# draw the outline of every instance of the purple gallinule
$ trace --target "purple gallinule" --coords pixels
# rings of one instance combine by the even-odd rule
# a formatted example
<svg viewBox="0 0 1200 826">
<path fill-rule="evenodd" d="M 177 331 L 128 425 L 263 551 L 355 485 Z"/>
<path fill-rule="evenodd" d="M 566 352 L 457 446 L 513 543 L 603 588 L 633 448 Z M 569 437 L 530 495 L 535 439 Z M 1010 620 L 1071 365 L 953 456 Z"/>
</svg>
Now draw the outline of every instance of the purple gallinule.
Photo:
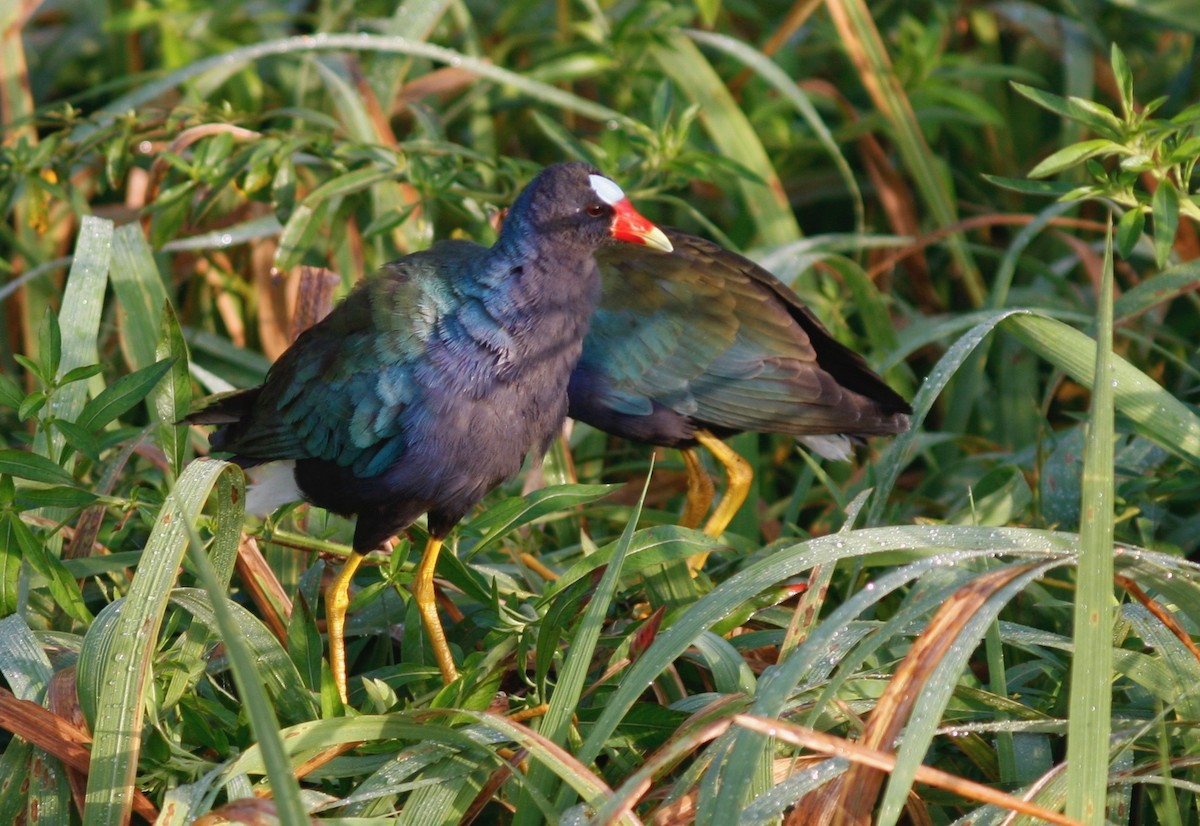
<svg viewBox="0 0 1200 826">
<path fill-rule="evenodd" d="M 697 444 L 710 449 L 727 471 L 727 490 L 703 529 L 714 538 L 722 534 L 744 500 L 753 476 L 749 465 L 720 439 L 744 431 L 791 434 L 826 458 L 848 459 L 852 439 L 905 432 L 911 406 L 869 368 L 863 358 L 836 340 L 789 288 L 757 264 L 716 244 L 677 230 L 665 229 L 672 251 L 625 245 L 605 247 L 597 252 L 603 281 L 600 301 L 569 384 L 570 416 L 612 434 L 640 442 L 683 449 L 689 476 L 689 497 L 682 522 L 695 528 L 711 503 L 713 487 L 693 450 Z M 703 557 L 695 557 L 692 566 L 703 565 Z"/>
<path fill-rule="evenodd" d="M 216 397 L 186 421 L 217 426 L 211 445 L 245 468 L 275 463 L 248 492 L 248 510 L 265 513 L 286 502 L 303 499 L 334 512 L 357 516 L 351 557 L 326 593 L 331 665 L 341 696 L 346 699 L 344 630 L 349 584 L 364 555 L 427 513 L 429 538 L 416 573 L 413 594 L 444 681 L 454 681 L 457 671 L 437 613 L 432 579 L 443 540 L 453 526 L 491 489 L 517 473 L 527 452 L 544 452 L 567 413 L 567 381 L 577 361 L 601 287 L 596 252 L 610 245 L 642 245 L 670 251 L 666 235 L 635 211 L 618 185 L 585 163 L 566 163 L 545 168 L 516 198 L 493 247 L 452 240 L 391 263 L 356 287 L 327 317 L 303 333 L 275 363 L 261 386 Z"/>
</svg>

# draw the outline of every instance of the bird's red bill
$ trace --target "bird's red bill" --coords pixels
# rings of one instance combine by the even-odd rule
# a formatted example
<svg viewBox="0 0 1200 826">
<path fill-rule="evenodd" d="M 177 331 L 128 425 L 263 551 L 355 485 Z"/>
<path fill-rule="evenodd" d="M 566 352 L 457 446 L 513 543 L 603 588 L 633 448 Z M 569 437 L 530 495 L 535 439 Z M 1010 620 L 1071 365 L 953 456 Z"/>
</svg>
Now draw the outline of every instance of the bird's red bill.
<svg viewBox="0 0 1200 826">
<path fill-rule="evenodd" d="M 611 228 L 612 236 L 617 240 L 649 246 L 668 252 L 673 251 L 673 246 L 663 231 L 636 211 L 628 199 L 624 198 L 612 205 L 615 212 Z"/>
</svg>

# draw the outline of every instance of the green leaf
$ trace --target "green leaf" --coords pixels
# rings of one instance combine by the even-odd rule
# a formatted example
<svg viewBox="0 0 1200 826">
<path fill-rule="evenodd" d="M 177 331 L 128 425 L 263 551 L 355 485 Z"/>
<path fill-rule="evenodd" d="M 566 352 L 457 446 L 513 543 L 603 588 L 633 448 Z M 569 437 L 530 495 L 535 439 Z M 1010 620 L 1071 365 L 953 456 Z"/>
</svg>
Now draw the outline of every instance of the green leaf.
<svg viewBox="0 0 1200 826">
<path fill-rule="evenodd" d="M 1145 217 L 1141 207 L 1133 207 L 1125 212 L 1117 224 L 1116 241 L 1118 251 L 1122 258 L 1127 260 L 1131 258 L 1144 229 Z"/>
<path fill-rule="evenodd" d="M 100 364 L 95 364 L 78 367 L 70 370 L 63 375 L 59 381 L 60 386 L 88 379 L 103 372 L 104 366 Z"/>
<path fill-rule="evenodd" d="M 12 512 L 0 512 L 0 618 L 9 616 L 15 613 L 18 605 L 21 556 L 18 552 L 18 546 L 12 523 L 17 517 Z"/>
<path fill-rule="evenodd" d="M 1166 264 L 1174 244 L 1179 222 L 1179 194 L 1172 181 L 1164 178 L 1159 180 L 1157 188 L 1152 198 L 1151 208 L 1154 225 L 1154 240 L 1156 264 L 1160 268 Z"/>
<path fill-rule="evenodd" d="M 175 474 L 180 473 L 185 459 L 187 442 L 185 426 L 176 425 L 187 413 L 191 404 L 192 389 L 187 348 L 178 319 L 169 303 L 164 301 L 160 334 L 155 357 L 172 364 L 164 380 L 152 387 L 149 398 L 152 409 L 159 422 L 159 442 Z"/>
<path fill-rule="evenodd" d="M 39 574 L 47 580 L 49 589 L 56 605 L 72 618 L 84 623 L 90 623 L 93 618 L 84 601 L 78 583 L 69 573 L 58 558 L 49 553 L 45 542 L 39 541 L 14 512 L 0 513 L 0 518 L 8 521 L 6 532 L 13 538 L 25 561 Z"/>
<path fill-rule="evenodd" d="M 1064 182 L 1042 181 L 1035 181 L 1022 178 L 1015 178 L 985 174 L 983 178 L 996 185 L 1009 190 L 1026 194 L 1044 196 L 1060 197 L 1073 190 L 1074 184 Z"/>
<path fill-rule="evenodd" d="M 101 450 L 99 443 L 89 430 L 75 423 L 56 419 L 53 423 L 55 428 L 65 437 L 68 444 L 81 454 L 91 459 L 98 461 Z"/>
<path fill-rule="evenodd" d="M 27 371 L 38 379 L 43 386 L 48 386 L 53 384 L 53 375 L 46 375 L 42 369 L 42 365 L 35 360 L 19 353 L 14 353 L 12 357 L 19 364 Z"/>
<path fill-rule="evenodd" d="M 42 488 L 24 487 L 16 491 L 15 504 L 19 510 L 34 510 L 40 508 L 61 508 L 68 511 L 78 510 L 96 502 L 98 496 L 92 492 L 79 487 L 54 486 Z"/>
<path fill-rule="evenodd" d="M 18 409 L 25 398 L 25 395 L 17 383 L 12 379 L 6 375 L 0 373 L 0 405 L 14 409 Z"/>
<path fill-rule="evenodd" d="M 1091 100 L 1071 96 L 1067 99 L 1069 111 L 1074 119 L 1088 126 L 1098 133 L 1105 135 L 1114 139 L 1122 139 L 1123 124 L 1108 107 Z"/>
<path fill-rule="evenodd" d="M 296 205 L 297 184 L 295 169 L 290 156 L 286 156 L 280 161 L 274 176 L 272 186 L 272 199 L 276 212 L 276 216 L 279 221 L 285 222 L 289 220 Z"/>
<path fill-rule="evenodd" d="M 1076 165 L 1088 159 L 1099 156 L 1124 153 L 1126 148 L 1108 139 L 1094 139 L 1075 143 L 1053 153 L 1035 166 L 1028 174 L 1033 178 L 1046 177 Z"/>
<path fill-rule="evenodd" d="M 314 190 L 306 196 L 303 203 L 314 206 L 322 201 L 343 196 L 364 190 L 379 182 L 395 180 L 398 175 L 397 169 L 391 168 L 380 169 L 372 167 L 368 167 L 350 172 L 331 179 Z"/>
<path fill-rule="evenodd" d="M 1117 43 L 1113 41 L 1110 51 L 1110 60 L 1118 89 L 1123 112 L 1126 118 L 1132 117 L 1135 113 L 1134 107 L 1133 84 L 1132 74 L 1124 55 Z"/>
<path fill-rule="evenodd" d="M 161 309 L 168 300 L 162 278 L 140 224 L 133 222 L 117 228 L 113 240 L 113 265 L 110 277 L 117 300 L 116 309 L 117 328 L 122 352 L 129 370 L 134 371 L 147 367 L 155 362 L 156 336 L 160 326 Z"/>
<path fill-rule="evenodd" d="M 25 397 L 21 402 L 17 410 L 18 418 L 23 420 L 31 418 L 40 410 L 47 400 L 47 394 L 39 390 Z"/>
<path fill-rule="evenodd" d="M 52 310 L 48 308 L 39 331 L 39 347 L 38 358 L 41 369 L 39 375 L 44 378 L 57 376 L 62 354 L 62 345 L 61 332 L 58 320 Z"/>
<path fill-rule="evenodd" d="M 1074 97 L 1066 98 L 1015 82 L 1011 84 L 1017 92 L 1040 106 L 1063 117 L 1083 124 L 1093 131 L 1110 139 L 1119 140 L 1122 135 L 1122 124 L 1110 110 L 1093 102 Z"/>
<path fill-rule="evenodd" d="M 1034 88 L 1018 82 L 1012 81 L 1012 88 L 1020 94 L 1043 108 L 1067 118 L 1071 117 L 1071 111 L 1067 99 L 1058 95 Z"/>
<path fill-rule="evenodd" d="M 274 267 L 281 272 L 288 272 L 301 262 L 304 256 L 309 250 L 327 211 L 328 201 L 319 201 L 314 209 L 307 201 L 298 205 L 288 218 L 280 237 L 278 249 L 276 253 Z"/>
<path fill-rule="evenodd" d="M 98 396 L 86 405 L 76 422 L 81 427 L 90 431 L 95 431 L 112 421 L 146 398 L 153 388 L 173 365 L 175 359 L 164 359 L 134 373 L 123 376 L 111 384 Z"/>
<path fill-rule="evenodd" d="M 705 26 L 711 28 L 715 23 L 721 7 L 721 0 L 694 0 L 695 5 L 698 13 Z"/>
<path fill-rule="evenodd" d="M 75 478 L 56 463 L 39 454 L 13 449 L 0 450 L 0 474 L 8 474 L 14 477 L 45 484 L 60 484 L 76 486 Z"/>
</svg>

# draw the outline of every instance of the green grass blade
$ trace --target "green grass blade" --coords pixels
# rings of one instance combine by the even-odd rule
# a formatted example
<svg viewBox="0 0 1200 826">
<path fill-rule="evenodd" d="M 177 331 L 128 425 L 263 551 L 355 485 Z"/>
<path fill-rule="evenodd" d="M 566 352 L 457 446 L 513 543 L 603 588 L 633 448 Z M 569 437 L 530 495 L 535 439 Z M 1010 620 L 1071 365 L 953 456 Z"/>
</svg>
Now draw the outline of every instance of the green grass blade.
<svg viewBox="0 0 1200 826">
<path fill-rule="evenodd" d="M 59 323 L 62 334 L 62 352 L 58 373 L 60 377 L 74 369 L 98 363 L 100 359 L 97 342 L 112 253 L 113 225 L 111 221 L 85 215 L 78 235 L 74 259 L 70 270 L 59 313 Z M 53 403 L 53 414 L 59 418 L 74 421 L 84 406 L 89 385 L 99 388 L 103 385 L 98 377 L 90 382 L 77 382 L 67 385 L 56 392 Z M 50 445 L 46 445 L 43 432 L 39 431 L 35 445 L 37 450 L 57 460 L 64 445 L 64 437 L 56 432 L 52 436 Z"/>
<path fill-rule="evenodd" d="M 536 522 L 557 512 L 565 511 L 592 503 L 609 495 L 620 486 L 614 485 L 597 485 L 563 484 L 541 488 L 522 497 L 509 499 L 494 506 L 471 521 L 471 529 L 484 535 L 473 545 L 463 560 L 468 560 L 496 542 L 502 537 L 518 527 Z"/>
<path fill-rule="evenodd" d="M 218 531 L 229 534 L 227 526 L 233 526 L 232 537 L 214 541 L 213 557 L 223 553 L 229 557 L 224 561 L 205 555 L 192 522 L 186 523 L 192 540 L 187 543 L 191 560 L 209 597 L 217 625 L 230 661 L 232 674 L 256 740 L 261 747 L 280 823 L 299 824 L 307 822 L 307 813 L 300 797 L 300 789 L 287 757 L 275 711 L 265 692 L 255 659 L 234 615 L 226 592 L 232 555 L 236 554 L 244 508 L 245 491 L 242 473 L 232 463 L 197 460 L 192 466 L 213 464 L 220 476 Z M 186 471 L 173 495 L 183 488 Z"/>
<path fill-rule="evenodd" d="M 959 337 L 939 360 L 922 384 L 912 402 L 913 411 L 910 429 L 892 440 L 876 466 L 877 480 L 866 520 L 867 524 L 878 524 L 882 519 L 885 506 L 901 471 L 911 458 L 922 424 L 946 386 L 979 345 L 1011 311 L 992 314 L 980 314 L 983 320 Z"/>
<path fill-rule="evenodd" d="M 652 475 L 648 473 L 640 498 L 632 510 L 629 519 L 599 582 L 594 591 L 572 640 L 571 646 L 549 702 L 549 707 L 538 728 L 539 732 L 549 743 L 560 746 L 565 743 L 587 676 L 592 664 L 595 649 L 620 580 L 622 564 L 630 546 Z M 547 765 L 540 763 L 529 771 L 529 786 L 540 790 L 553 789 L 550 779 L 554 773 Z M 536 811 L 531 807 L 523 810 L 519 805 L 514 824 L 534 823 Z M 565 788 L 555 804 L 560 813 L 569 805 L 571 796 Z"/>
<path fill-rule="evenodd" d="M 1058 561 L 1052 561 L 1042 565 L 1033 565 L 997 590 L 967 621 L 958 626 L 955 641 L 924 683 L 924 689 L 913 706 L 897 754 L 897 765 L 888 777 L 886 789 L 879 805 L 876 823 L 882 826 L 894 826 L 900 819 L 912 789 L 917 769 L 931 747 L 944 714 L 970 658 L 1003 608 L 1024 592 L 1031 583 L 1044 576 Z M 1102 748 L 1102 756 L 1108 752 Z"/>
<path fill-rule="evenodd" d="M 1118 355 L 1112 354 L 1110 378 L 1105 392 L 1113 395 L 1116 409 L 1133 423 L 1137 430 L 1162 446 L 1200 465 L 1200 417 L 1143 372 Z M 1093 389 L 1096 365 L 1096 342 L 1088 336 L 1056 320 L 1040 314 L 1024 313 L 1006 317 L 1003 327 L 1015 335 L 1034 351 L 1086 387 Z"/>
<path fill-rule="evenodd" d="M 776 63 L 761 52 L 734 38 L 715 32 L 688 29 L 683 32 L 697 42 L 725 52 L 748 66 L 773 87 L 778 94 L 793 105 L 811 129 L 825 151 L 850 195 L 854 211 L 856 234 L 865 232 L 863 199 L 856 177 L 832 133 L 819 112 L 799 85 Z"/>
<path fill-rule="evenodd" d="M 801 233 L 773 165 L 757 134 L 722 80 L 696 46 L 681 34 L 651 48 L 652 54 L 664 71 L 683 91 L 688 98 L 702 105 L 700 119 L 721 154 L 736 160 L 760 179 L 756 181 L 746 178 L 740 181 L 743 207 L 756 223 L 757 242 L 771 246 L 797 241 Z"/>
<path fill-rule="evenodd" d="M 927 143 L 913 108 L 895 72 L 884 42 L 872 18 L 868 4 L 860 0 L 837 0 L 827 6 L 839 29 L 843 42 L 855 61 L 860 75 L 875 104 L 891 126 L 891 135 L 928 209 L 934 226 L 950 226 L 958 221 L 953 190 L 936 154 Z M 963 285 L 973 306 L 983 306 L 987 294 L 982 277 L 966 242 L 959 233 L 946 240 Z"/>
<path fill-rule="evenodd" d="M 905 526 L 865 529 L 816 538 L 774 552 L 770 557 L 751 564 L 698 601 L 657 637 L 640 659 L 624 675 L 618 688 L 606 701 L 604 711 L 593 725 L 577 754 L 585 764 L 598 755 L 622 718 L 653 679 L 685 651 L 699 634 L 739 609 L 744 603 L 763 591 L 818 564 L 832 564 L 841 559 L 889 550 L 914 549 L 978 550 L 983 553 L 1027 554 L 1070 553 L 1075 547 L 1074 536 L 1030 529 L 930 526 Z"/>
<path fill-rule="evenodd" d="M 144 85 L 106 105 L 105 110 L 108 114 L 78 128 L 72 136 L 72 140 L 81 140 L 110 123 L 116 116 L 138 108 L 185 83 L 210 71 L 226 74 L 269 56 L 280 55 L 299 55 L 330 50 L 367 51 L 420 57 L 469 72 L 483 79 L 511 88 L 535 101 L 576 113 L 600 122 L 612 121 L 644 133 L 646 127 L 621 112 L 498 66 L 486 60 L 454 50 L 399 36 L 379 36 L 368 34 L 321 34 L 314 36 L 300 36 L 254 44 L 200 60 Z"/>
<path fill-rule="evenodd" d="M 1114 302 L 1114 319 L 1128 320 L 1153 308 L 1161 306 L 1186 293 L 1193 291 L 1200 280 L 1200 261 L 1190 261 L 1168 269 L 1144 279 L 1122 294 Z"/>
<path fill-rule="evenodd" d="M 0 620 L 0 672 L 4 677 L 8 688 L 16 698 L 40 702 L 53 674 L 49 660 L 22 616 L 15 614 Z"/>
<path fill-rule="evenodd" d="M 101 826 L 126 823 L 132 802 L 130 790 L 136 770 L 144 715 L 145 694 L 167 602 L 188 543 L 188 528 L 198 517 L 215 485 L 221 487 L 224 500 L 230 498 L 236 470 L 225 463 L 201 459 L 188 467 L 160 510 L 126 599 L 110 605 L 92 625 L 84 641 L 79 660 L 79 690 L 81 707 L 95 709 L 92 718 L 93 744 L 84 822 Z M 218 520 L 213 545 L 236 548 L 240 534 L 241 516 Z"/>
<path fill-rule="evenodd" d="M 1008 310 L 974 315 L 982 320 L 959 338 L 931 371 L 913 401 L 912 428 L 892 441 L 877 466 L 879 478 L 867 520 L 867 524 L 877 524 L 900 471 L 911 455 L 922 423 L 943 389 L 980 343 L 998 326 L 1012 333 L 1034 352 L 1068 374 L 1075 380 L 1090 388 L 1095 374 L 1096 342 L 1085 334 L 1047 315 L 1026 310 Z M 1200 417 L 1144 373 L 1116 354 L 1112 356 L 1113 391 L 1116 407 L 1142 433 L 1164 447 L 1200 464 Z"/>
<path fill-rule="evenodd" d="M 161 317 L 167 298 L 165 287 L 149 246 L 137 221 L 118 227 L 113 236 L 113 261 L 111 280 L 117 300 L 117 321 L 120 345 L 127 364 L 132 372 L 156 362 L 157 338 L 161 325 Z"/>
<path fill-rule="evenodd" d="M 1067 744 L 1067 815 L 1098 826 L 1105 822 L 1112 704 L 1113 554 L 1114 512 L 1114 388 L 1119 382 L 1112 351 L 1113 331 L 1113 277 L 1112 234 L 1110 222 L 1098 300 L 1097 339 L 1095 344 L 1094 381 L 1083 459 L 1082 523 L 1080 527 L 1080 551 L 1074 609 L 1074 653 L 1071 670 Z"/>
<path fill-rule="evenodd" d="M 47 823 L 68 822 L 65 775 L 57 759 L 25 742 L 10 737 L 0 758 L 0 814 L 1 822 L 34 822 L 28 815 L 29 811 L 44 812 Z M 12 615 L 0 620 L 0 668 L 9 689 L 15 697 L 41 704 L 54 674 L 45 652 L 21 615 Z"/>
</svg>

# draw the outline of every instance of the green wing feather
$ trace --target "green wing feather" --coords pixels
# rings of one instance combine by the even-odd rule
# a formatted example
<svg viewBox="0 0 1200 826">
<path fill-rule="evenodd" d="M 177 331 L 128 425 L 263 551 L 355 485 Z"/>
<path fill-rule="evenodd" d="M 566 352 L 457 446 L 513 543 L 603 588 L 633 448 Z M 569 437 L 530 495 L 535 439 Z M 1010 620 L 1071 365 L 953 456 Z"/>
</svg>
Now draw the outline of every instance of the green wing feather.
<svg viewBox="0 0 1200 826">
<path fill-rule="evenodd" d="M 455 290 L 455 263 L 483 248 L 464 242 L 438 245 L 443 250 L 437 257 L 419 253 L 399 260 L 359 285 L 331 314 L 301 335 L 290 349 L 272 366 L 251 410 L 236 423 L 227 427 L 217 447 L 248 459 L 269 460 L 318 458 L 351 468 L 360 477 L 376 476 L 405 454 L 405 412 L 423 392 L 417 372 L 433 338 L 439 335 L 441 322 L 455 313 L 469 314 L 470 301 Z"/>
<path fill-rule="evenodd" d="M 676 249 L 670 255 L 627 245 L 603 248 L 598 254 L 604 283 L 601 303 L 590 328 L 583 361 L 605 377 L 606 404 L 621 413 L 645 416 L 656 402 L 714 427 L 797 434 L 835 432 L 847 425 L 847 388 L 903 409 L 908 406 L 872 373 L 860 357 L 838 344 L 792 292 L 769 273 L 748 260 L 707 241 L 676 230 L 665 230 Z"/>
</svg>

